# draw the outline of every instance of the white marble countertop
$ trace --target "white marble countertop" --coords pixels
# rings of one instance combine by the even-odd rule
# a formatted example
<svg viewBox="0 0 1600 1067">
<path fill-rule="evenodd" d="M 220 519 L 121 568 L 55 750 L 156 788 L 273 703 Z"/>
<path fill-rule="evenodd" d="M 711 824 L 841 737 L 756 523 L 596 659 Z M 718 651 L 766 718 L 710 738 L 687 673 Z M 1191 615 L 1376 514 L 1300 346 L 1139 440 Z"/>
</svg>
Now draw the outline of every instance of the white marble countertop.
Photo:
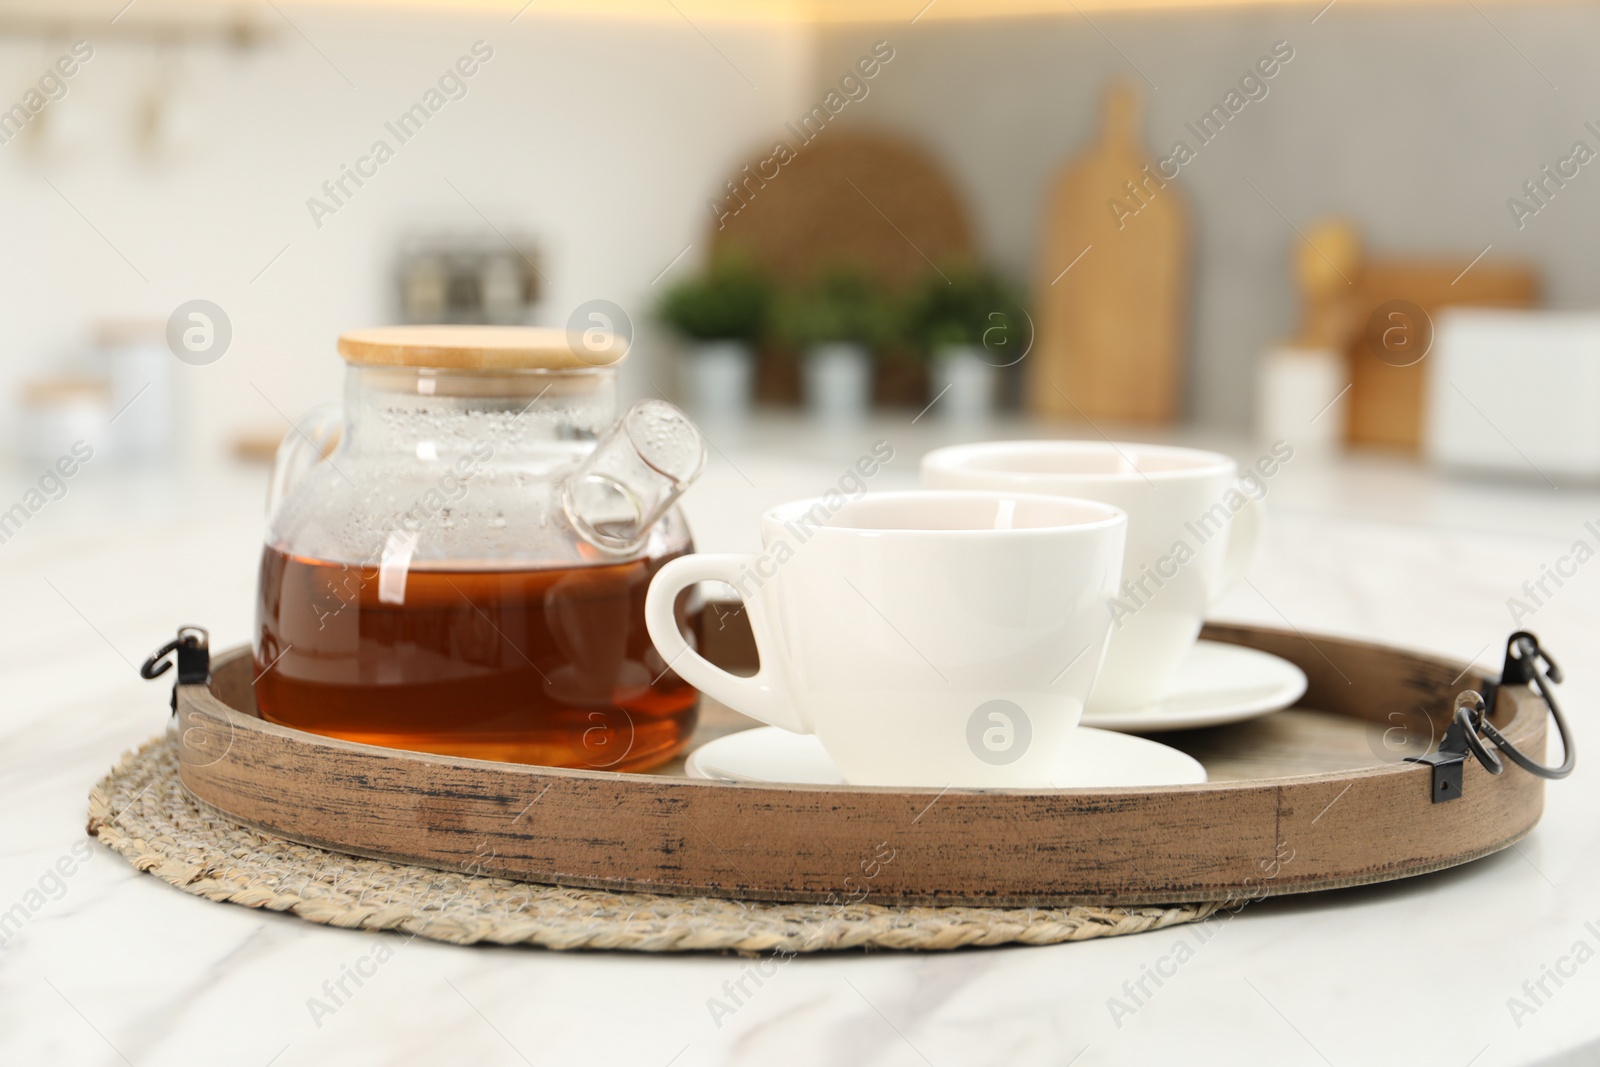
<svg viewBox="0 0 1600 1067">
<path fill-rule="evenodd" d="M 714 1020 L 706 1003 L 748 964 L 739 958 L 634 956 L 452 946 L 320 927 L 286 916 L 203 902 L 138 873 L 95 842 L 59 883 L 48 876 L 60 858 L 84 853 L 85 792 L 123 752 L 164 727 L 167 688 L 139 681 L 135 666 L 182 621 L 208 625 L 216 649 L 248 640 L 265 472 L 237 467 L 153 478 L 92 465 L 0 548 L 0 800 L 0 915 L 45 883 L 45 901 L 0 948 L 0 1063 L 69 1064 L 220 1062 L 244 1065 L 451 1063 L 803 1064 L 1416 1063 L 1485 1067 L 1555 1058 L 1600 1039 L 1600 847 L 1600 775 L 1592 766 L 1549 788 L 1542 824 L 1516 848 L 1458 869 L 1401 883 L 1257 903 L 1225 921 L 1134 1014 L 1113 1012 L 1110 1000 L 1193 933 L 1192 927 L 1056 947 L 800 958 L 786 964 L 731 1017 Z M 1600 492 L 1450 481 L 1398 460 L 1319 461 L 1302 456 L 1271 482 L 1272 526 L 1251 581 L 1222 605 L 1217 617 L 1372 638 L 1493 665 L 1513 623 L 1506 602 L 1581 539 L 1600 543 Z M 923 450 L 953 437 L 1026 436 L 1019 426 L 964 433 L 900 423 L 827 433 L 792 423 L 712 433 L 712 461 L 685 503 L 702 549 L 753 548 L 757 511 L 777 501 L 824 492 L 874 439 L 889 439 L 897 453 L 873 488 L 910 486 Z M 1600 673 L 1591 654 L 1600 636 L 1600 564 L 1586 564 L 1524 621 L 1564 663 L 1564 693 L 1578 737 L 1594 744 Z M 306 1001 L 344 966 L 371 952 L 377 936 L 403 946 L 337 1015 L 314 1021 Z M 1 511 L 36 477 L 24 465 L 0 480 Z M 1258 451 L 1246 442 L 1209 441 L 1250 461 Z M 1534 1010 L 1513 1014 L 1513 996 Z"/>
</svg>

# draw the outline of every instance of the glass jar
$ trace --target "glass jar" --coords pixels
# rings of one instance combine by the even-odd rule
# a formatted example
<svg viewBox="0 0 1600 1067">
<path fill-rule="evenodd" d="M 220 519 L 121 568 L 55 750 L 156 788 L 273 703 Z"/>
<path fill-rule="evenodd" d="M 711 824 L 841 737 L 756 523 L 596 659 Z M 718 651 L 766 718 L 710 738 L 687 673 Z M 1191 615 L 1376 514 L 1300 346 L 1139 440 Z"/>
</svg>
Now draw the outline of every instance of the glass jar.
<svg viewBox="0 0 1600 1067">
<path fill-rule="evenodd" d="M 657 654 L 644 629 L 643 603 L 651 577 L 668 560 L 692 550 L 691 534 L 673 502 L 703 465 L 703 444 L 692 423 L 665 401 L 644 401 L 616 418 L 616 367 L 626 347 L 608 337 L 575 349 L 562 331 L 494 327 L 402 327 L 343 334 L 338 347 L 347 364 L 344 411 L 318 410 L 302 421 L 280 447 L 269 493 L 266 540 L 260 570 L 255 658 L 257 706 L 269 721 L 358 742 L 482 759 L 620 770 L 647 769 L 678 754 L 694 729 L 698 695 Z"/>
</svg>

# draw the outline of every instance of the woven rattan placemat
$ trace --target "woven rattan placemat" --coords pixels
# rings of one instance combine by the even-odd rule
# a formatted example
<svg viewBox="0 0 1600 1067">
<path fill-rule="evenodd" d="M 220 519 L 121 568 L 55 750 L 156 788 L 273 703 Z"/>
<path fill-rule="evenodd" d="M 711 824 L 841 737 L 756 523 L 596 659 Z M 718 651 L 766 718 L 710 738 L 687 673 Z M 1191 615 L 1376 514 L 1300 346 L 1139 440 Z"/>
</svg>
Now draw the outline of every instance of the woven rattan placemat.
<svg viewBox="0 0 1600 1067">
<path fill-rule="evenodd" d="M 652 952 L 703 951 L 794 953 L 849 949 L 952 949 L 970 945 L 1047 944 L 1137 933 L 1204 919 L 1220 907 L 1216 903 L 1134 907 L 1096 906 L 1024 909 L 756 903 L 710 898 L 592 890 L 532 884 L 356 857 L 295 843 L 237 825 L 193 799 L 181 784 L 176 746 L 170 736 L 157 737 L 127 756 L 90 792 L 88 830 L 135 866 L 188 893 L 214 900 L 287 912 L 318 924 L 400 932 L 452 943 L 530 944 L 553 949 L 604 949 Z"/>
</svg>

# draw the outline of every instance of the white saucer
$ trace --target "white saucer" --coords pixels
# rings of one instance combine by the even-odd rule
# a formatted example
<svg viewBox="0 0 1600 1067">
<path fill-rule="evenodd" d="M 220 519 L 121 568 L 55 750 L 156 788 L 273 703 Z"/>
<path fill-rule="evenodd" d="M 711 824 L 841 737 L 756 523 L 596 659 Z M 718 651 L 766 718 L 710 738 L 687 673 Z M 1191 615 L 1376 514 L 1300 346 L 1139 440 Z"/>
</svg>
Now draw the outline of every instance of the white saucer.
<svg viewBox="0 0 1600 1067">
<path fill-rule="evenodd" d="M 1271 654 L 1238 645 L 1199 640 L 1178 667 L 1169 685 L 1169 695 L 1158 703 L 1142 708 L 1111 712 L 1086 711 L 1082 723 L 1097 729 L 1141 733 L 1192 729 L 1235 723 L 1291 707 L 1307 690 L 1306 675 L 1292 663 Z"/>
<path fill-rule="evenodd" d="M 763 726 L 729 735 L 704 744 L 688 756 L 686 767 L 688 777 L 746 783 L 840 785 L 847 784 L 816 737 Z M 1058 788 L 1089 788 L 1199 784 L 1207 781 L 1203 765 L 1183 752 L 1144 738 L 1082 727 L 1075 733 Z"/>
</svg>

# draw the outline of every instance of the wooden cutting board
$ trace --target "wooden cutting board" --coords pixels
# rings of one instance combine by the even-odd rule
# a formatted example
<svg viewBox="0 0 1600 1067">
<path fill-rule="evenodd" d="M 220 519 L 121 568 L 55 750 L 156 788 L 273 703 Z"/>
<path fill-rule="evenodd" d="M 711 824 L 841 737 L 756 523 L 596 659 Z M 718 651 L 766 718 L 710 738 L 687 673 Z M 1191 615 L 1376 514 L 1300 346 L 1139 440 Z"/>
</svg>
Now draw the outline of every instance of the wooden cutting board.
<svg viewBox="0 0 1600 1067">
<path fill-rule="evenodd" d="M 1441 309 L 1451 306 L 1531 307 L 1538 301 L 1539 277 L 1531 266 L 1483 261 L 1463 273 L 1462 261 L 1377 259 L 1366 261 L 1356 279 L 1352 308 L 1355 327 L 1348 355 L 1351 385 L 1345 435 L 1350 444 L 1385 448 L 1414 453 L 1421 451 L 1424 398 L 1431 361 L 1426 355 L 1407 365 L 1404 351 L 1383 351 L 1384 328 L 1392 328 L 1397 338 L 1406 339 L 1405 331 L 1428 330 L 1428 340 L 1408 339 L 1411 344 L 1431 343 L 1431 330 Z M 1421 309 L 1426 318 L 1419 318 L 1406 305 Z"/>
<path fill-rule="evenodd" d="M 1188 297 L 1190 234 L 1188 211 L 1177 180 L 1166 179 L 1142 146 L 1140 106 L 1135 90 L 1119 85 L 1106 93 L 1100 138 L 1060 173 L 1047 194 L 1044 231 L 1034 283 L 1035 346 L 1028 359 L 1028 403 L 1032 412 L 1045 415 L 1165 424 L 1182 414 L 1185 319 Z"/>
</svg>

